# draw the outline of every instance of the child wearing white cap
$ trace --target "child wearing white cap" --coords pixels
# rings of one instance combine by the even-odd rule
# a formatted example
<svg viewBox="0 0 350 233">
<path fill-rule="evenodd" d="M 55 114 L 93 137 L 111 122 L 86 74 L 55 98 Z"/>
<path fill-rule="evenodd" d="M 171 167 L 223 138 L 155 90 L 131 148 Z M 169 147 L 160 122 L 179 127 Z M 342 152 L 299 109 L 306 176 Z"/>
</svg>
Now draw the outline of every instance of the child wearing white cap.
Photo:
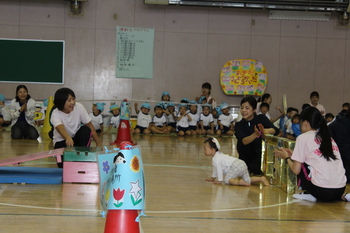
<svg viewBox="0 0 350 233">
<path fill-rule="evenodd" d="M 255 183 L 261 182 L 268 187 L 269 183 L 264 176 L 258 177 L 254 176 L 250 177 L 247 166 L 244 161 L 239 159 L 220 152 L 220 144 L 216 138 L 209 138 L 205 140 L 203 145 L 204 151 L 204 155 L 212 157 L 212 161 L 213 169 L 212 177 L 205 180 L 208 182 L 212 182 L 215 184 L 221 184 L 223 180 L 225 184 L 245 186 L 250 186 L 250 184 Z"/>
<path fill-rule="evenodd" d="M 227 103 L 222 103 L 220 107 L 221 109 L 222 114 L 219 117 L 217 121 L 218 127 L 218 129 L 216 133 L 218 135 L 225 134 L 231 136 L 234 134 L 234 119 L 232 115 L 230 114 L 229 113 L 229 107 Z"/>
</svg>

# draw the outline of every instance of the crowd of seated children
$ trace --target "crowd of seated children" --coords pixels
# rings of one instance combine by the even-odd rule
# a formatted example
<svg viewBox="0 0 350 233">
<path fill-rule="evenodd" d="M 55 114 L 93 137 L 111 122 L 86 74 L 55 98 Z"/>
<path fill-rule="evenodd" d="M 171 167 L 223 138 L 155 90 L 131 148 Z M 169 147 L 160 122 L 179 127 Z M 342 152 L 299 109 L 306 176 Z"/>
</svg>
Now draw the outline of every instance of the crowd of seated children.
<svg viewBox="0 0 350 233">
<path fill-rule="evenodd" d="M 285 116 L 281 117 L 280 122 L 280 131 L 281 131 L 279 135 L 281 137 L 287 137 L 287 128 L 289 132 L 292 132 L 292 128 L 291 130 L 292 124 L 292 119 L 294 115 L 299 113 L 298 109 L 292 107 L 288 107 L 290 108 L 287 108 L 287 114 L 286 112 Z"/>
</svg>

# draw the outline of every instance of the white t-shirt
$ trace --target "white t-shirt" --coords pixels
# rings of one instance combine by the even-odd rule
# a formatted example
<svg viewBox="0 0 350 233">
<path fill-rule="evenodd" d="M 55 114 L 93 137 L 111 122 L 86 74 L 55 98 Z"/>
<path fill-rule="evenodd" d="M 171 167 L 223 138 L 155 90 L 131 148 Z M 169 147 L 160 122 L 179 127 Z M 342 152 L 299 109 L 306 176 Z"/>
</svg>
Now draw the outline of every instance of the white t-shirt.
<svg viewBox="0 0 350 233">
<path fill-rule="evenodd" d="M 101 114 L 100 114 L 96 116 L 92 113 L 89 113 L 89 115 L 91 119 L 91 121 L 96 131 L 97 130 L 101 129 L 101 126 L 99 125 L 103 124 L 103 119 Z"/>
<path fill-rule="evenodd" d="M 314 106 L 310 103 L 310 106 L 317 108 L 321 113 L 324 117 L 326 113 L 326 111 L 323 105 L 322 105 L 318 103 L 316 104 L 318 105 Z"/>
<path fill-rule="evenodd" d="M 260 108 L 261 102 L 258 102 L 257 105 L 256 109 L 256 113 L 257 115 L 262 114 L 260 110 Z M 270 121 L 271 119 L 271 117 L 268 110 L 265 115 Z"/>
<path fill-rule="evenodd" d="M 225 115 L 226 114 L 221 114 L 218 119 L 218 122 L 219 120 L 221 124 L 227 127 L 230 127 L 231 124 L 234 120 L 232 115 L 231 114 Z"/>
<path fill-rule="evenodd" d="M 213 116 L 210 112 L 208 115 L 204 115 L 202 112 L 200 116 L 200 121 L 204 122 L 203 123 L 203 126 L 209 126 L 211 122 L 212 123 L 214 121 Z"/>
<path fill-rule="evenodd" d="M 152 119 L 152 123 L 156 124 L 154 125 L 158 127 L 162 127 L 165 125 L 163 124 L 167 122 L 165 115 L 160 116 L 162 117 L 157 117 L 155 114 Z"/>
<path fill-rule="evenodd" d="M 114 128 L 118 128 L 119 126 L 120 120 L 120 116 L 119 114 L 116 116 L 112 115 L 110 119 L 110 123 L 113 127 Z"/>
<path fill-rule="evenodd" d="M 218 181 L 223 181 L 223 175 L 227 173 L 229 171 L 230 167 L 235 160 L 237 160 L 237 158 L 230 156 L 226 154 L 220 153 L 222 152 L 217 151 L 212 159 L 213 170 L 212 177 L 217 177 Z"/>
<path fill-rule="evenodd" d="M 137 125 L 141 127 L 148 128 L 150 123 L 152 122 L 152 118 L 151 115 L 142 113 L 142 111 L 138 111 L 140 112 L 137 115 Z"/>
<path fill-rule="evenodd" d="M 287 126 L 286 132 L 292 135 L 294 134 L 294 132 L 292 128 L 292 124 L 293 124 L 291 120 L 289 120 L 288 122 L 287 120 L 286 128 Z"/>
<path fill-rule="evenodd" d="M 175 115 L 176 118 L 177 113 L 178 112 L 174 111 L 174 116 L 170 113 L 169 115 L 166 115 L 167 121 L 167 123 L 175 123 L 176 121 L 174 118 Z"/>
<path fill-rule="evenodd" d="M 59 125 L 63 125 L 65 128 L 68 134 L 73 138 L 79 129 L 81 125 L 81 124 L 85 124 L 90 123 L 91 119 L 87 112 L 82 104 L 76 102 L 73 111 L 67 114 L 57 109 L 57 108 L 52 111 L 51 120 L 51 124 L 54 126 L 53 141 L 54 146 L 56 144 L 54 143 L 65 140 L 57 131 L 56 128 Z"/>
<path fill-rule="evenodd" d="M 11 121 L 10 109 L 9 111 L 8 106 L 4 106 L 0 105 L 0 115 L 2 115 L 5 122 L 6 121 Z"/>
<path fill-rule="evenodd" d="M 189 119 L 187 115 L 182 117 L 181 116 L 181 113 L 178 113 L 177 118 L 178 120 L 180 116 L 181 117 L 181 119 L 177 121 L 177 126 L 185 128 L 188 128 L 189 126 Z"/>
<path fill-rule="evenodd" d="M 193 120 L 189 121 L 189 126 L 197 126 L 197 124 L 199 121 L 199 114 L 197 113 L 194 114 L 190 112 L 188 114 L 191 118 Z"/>
<path fill-rule="evenodd" d="M 343 188 L 346 184 L 346 180 L 345 171 L 339 151 L 338 147 L 333 139 L 332 142 L 333 152 L 338 160 L 333 160 L 327 161 L 321 154 L 319 147 L 320 146 L 319 142 L 315 139 L 316 131 L 309 131 L 304 133 L 297 137 L 296 142 L 295 148 L 292 155 L 292 159 L 301 163 L 305 163 L 304 162 L 310 166 L 311 181 L 314 185 L 325 188 Z"/>
</svg>

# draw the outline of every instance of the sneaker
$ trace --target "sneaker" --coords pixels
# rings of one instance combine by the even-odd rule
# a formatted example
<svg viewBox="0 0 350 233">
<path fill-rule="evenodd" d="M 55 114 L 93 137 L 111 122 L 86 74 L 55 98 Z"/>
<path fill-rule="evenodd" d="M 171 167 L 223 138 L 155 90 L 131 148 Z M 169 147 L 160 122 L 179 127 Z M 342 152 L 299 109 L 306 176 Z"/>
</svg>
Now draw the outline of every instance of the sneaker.
<svg viewBox="0 0 350 233">
<path fill-rule="evenodd" d="M 349 193 L 345 193 L 343 197 L 345 201 L 350 202 L 350 194 Z"/>
<path fill-rule="evenodd" d="M 298 194 L 294 194 L 293 197 L 297 199 L 305 200 L 313 202 L 316 202 L 317 200 L 315 197 L 310 194 L 300 193 Z"/>
</svg>

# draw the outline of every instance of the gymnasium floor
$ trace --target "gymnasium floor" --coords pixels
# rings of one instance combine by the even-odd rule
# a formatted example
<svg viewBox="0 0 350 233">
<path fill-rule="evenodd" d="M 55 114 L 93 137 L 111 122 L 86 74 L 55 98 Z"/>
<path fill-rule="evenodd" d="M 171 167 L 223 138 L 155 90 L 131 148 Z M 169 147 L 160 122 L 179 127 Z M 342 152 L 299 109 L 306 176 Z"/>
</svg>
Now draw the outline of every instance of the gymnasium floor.
<svg viewBox="0 0 350 233">
<path fill-rule="evenodd" d="M 146 216 L 141 218 L 141 232 L 150 233 L 167 232 L 176 233 L 199 232 L 344 232 L 350 232 L 350 205 L 344 202 L 326 203 L 313 203 L 294 199 L 276 186 L 253 185 L 249 187 L 242 187 L 223 185 L 215 185 L 205 182 L 205 178 L 211 177 L 211 159 L 203 155 L 202 143 L 206 138 L 201 136 L 186 137 L 145 135 L 137 135 L 132 138 L 140 145 L 143 159 L 146 183 Z M 28 233 L 49 232 L 86 232 L 97 233 L 104 232 L 105 218 L 101 218 L 98 200 L 98 184 L 75 184 L 66 183 L 59 185 L 0 184 L 0 233 L 24 232 Z M 52 149 L 51 139 L 43 135 L 38 141 L 22 140 L 11 140 L 9 131 L 1 131 L 0 136 L 0 159 L 44 151 Z M 221 152 L 235 154 L 235 139 L 231 137 L 218 137 L 222 147 Z M 49 167 L 56 167 L 54 158 L 50 158 L 24 163 L 20 166 Z M 115 140 L 115 134 L 101 136 L 103 144 L 107 145 Z"/>
</svg>

